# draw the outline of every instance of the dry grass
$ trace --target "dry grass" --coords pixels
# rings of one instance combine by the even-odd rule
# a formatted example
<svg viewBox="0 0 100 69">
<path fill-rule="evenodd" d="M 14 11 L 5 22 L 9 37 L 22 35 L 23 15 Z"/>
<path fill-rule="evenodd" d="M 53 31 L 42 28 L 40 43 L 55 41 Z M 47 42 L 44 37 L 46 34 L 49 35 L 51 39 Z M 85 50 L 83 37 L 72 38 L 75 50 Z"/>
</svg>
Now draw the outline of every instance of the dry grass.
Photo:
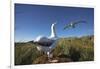
<svg viewBox="0 0 100 69">
<path fill-rule="evenodd" d="M 58 43 L 56 48 L 54 49 L 52 53 L 53 53 L 53 57 L 52 60 L 58 60 L 58 64 L 60 62 L 68 62 L 83 61 L 93 61 L 94 59 L 94 37 L 92 36 L 84 36 L 86 37 L 76 38 L 72 37 L 74 38 L 64 38 L 60 39 Z M 34 64 L 40 64 L 51 63 L 49 62 L 48 61 L 47 55 L 46 55 L 41 52 L 37 51 L 36 46 L 36 45 L 31 42 L 26 42 L 28 43 L 15 43 L 15 65 L 19 65 Z"/>
</svg>

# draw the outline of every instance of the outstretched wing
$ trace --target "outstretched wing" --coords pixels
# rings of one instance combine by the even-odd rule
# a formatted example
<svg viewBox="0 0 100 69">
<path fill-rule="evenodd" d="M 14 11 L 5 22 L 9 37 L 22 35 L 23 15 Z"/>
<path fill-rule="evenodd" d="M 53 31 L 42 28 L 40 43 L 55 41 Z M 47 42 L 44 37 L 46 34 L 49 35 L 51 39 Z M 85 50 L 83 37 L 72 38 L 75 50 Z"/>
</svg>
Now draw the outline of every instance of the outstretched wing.
<svg viewBox="0 0 100 69">
<path fill-rule="evenodd" d="M 73 22 L 74 26 L 75 24 L 84 23 L 88 23 L 84 20 L 80 20 Z"/>
</svg>

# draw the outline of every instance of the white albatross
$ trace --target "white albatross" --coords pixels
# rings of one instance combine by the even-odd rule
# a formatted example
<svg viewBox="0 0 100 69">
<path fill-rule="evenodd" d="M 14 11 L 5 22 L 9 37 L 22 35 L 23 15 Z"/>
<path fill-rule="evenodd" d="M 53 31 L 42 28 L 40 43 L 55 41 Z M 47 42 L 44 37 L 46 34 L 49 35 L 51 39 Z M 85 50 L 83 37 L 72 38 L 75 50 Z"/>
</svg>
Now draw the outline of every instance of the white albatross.
<svg viewBox="0 0 100 69">
<path fill-rule="evenodd" d="M 51 51 L 55 48 L 58 41 L 58 38 L 56 34 L 55 27 L 56 23 L 53 23 L 51 26 L 51 33 L 50 37 L 46 37 L 40 36 L 37 37 L 36 40 L 33 41 L 38 44 L 37 49 L 40 51 L 42 51 L 47 54 L 48 58 L 52 57 Z"/>
<path fill-rule="evenodd" d="M 64 29 L 64 30 L 68 28 L 75 28 L 77 24 L 84 23 L 88 23 L 84 20 L 79 20 L 77 21 L 73 21 L 65 26 Z"/>
</svg>

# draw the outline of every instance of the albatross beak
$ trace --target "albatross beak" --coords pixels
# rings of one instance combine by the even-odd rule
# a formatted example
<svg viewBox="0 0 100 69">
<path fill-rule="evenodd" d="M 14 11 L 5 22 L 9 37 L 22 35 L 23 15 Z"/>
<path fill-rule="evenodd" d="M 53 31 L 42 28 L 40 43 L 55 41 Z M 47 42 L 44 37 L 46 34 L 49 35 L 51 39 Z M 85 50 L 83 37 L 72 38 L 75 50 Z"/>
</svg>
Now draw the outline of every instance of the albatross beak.
<svg viewBox="0 0 100 69">
<path fill-rule="evenodd" d="M 57 23 L 56 22 L 51 25 L 56 25 Z"/>
<path fill-rule="evenodd" d="M 53 23 L 56 24 L 57 24 L 57 22 Z"/>
</svg>

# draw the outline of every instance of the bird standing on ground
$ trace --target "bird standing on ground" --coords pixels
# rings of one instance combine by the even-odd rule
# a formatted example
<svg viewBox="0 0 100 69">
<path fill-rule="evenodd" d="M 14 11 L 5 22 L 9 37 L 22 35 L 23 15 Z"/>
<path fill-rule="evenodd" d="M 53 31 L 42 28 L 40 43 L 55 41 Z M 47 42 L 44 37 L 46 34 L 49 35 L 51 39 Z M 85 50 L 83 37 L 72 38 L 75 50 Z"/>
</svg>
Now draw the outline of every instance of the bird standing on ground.
<svg viewBox="0 0 100 69">
<path fill-rule="evenodd" d="M 58 36 L 57 38 L 55 27 L 56 23 L 53 23 L 51 26 L 51 33 L 50 37 L 40 36 L 37 37 L 35 41 L 34 39 L 34 41 L 37 45 L 38 43 L 37 48 L 39 51 L 42 51 L 48 55 L 48 58 L 52 57 L 51 51 L 55 48 L 58 41 Z"/>
</svg>

